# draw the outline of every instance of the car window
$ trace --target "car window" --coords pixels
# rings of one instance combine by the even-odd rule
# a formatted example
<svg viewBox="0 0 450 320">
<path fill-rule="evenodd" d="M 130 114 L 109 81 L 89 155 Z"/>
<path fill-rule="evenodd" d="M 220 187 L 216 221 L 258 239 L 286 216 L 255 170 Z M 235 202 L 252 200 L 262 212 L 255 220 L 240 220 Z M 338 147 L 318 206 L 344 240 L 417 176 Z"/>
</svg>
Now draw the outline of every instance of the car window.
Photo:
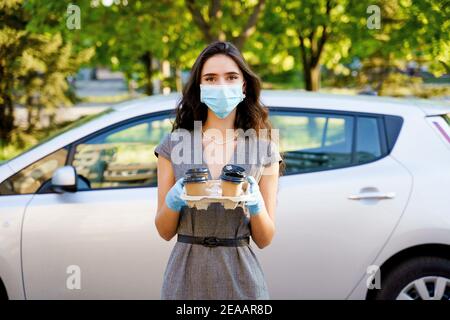
<svg viewBox="0 0 450 320">
<path fill-rule="evenodd" d="M 156 163 L 157 159 L 154 155 L 154 149 L 166 133 L 170 132 L 172 125 L 172 120 L 165 116 L 160 118 L 144 119 L 125 124 L 95 136 L 77 145 L 75 151 L 72 164 L 76 169 L 77 173 L 89 181 L 91 189 L 115 188 L 124 187 L 156 186 L 157 179 L 156 168 Z"/>
<path fill-rule="evenodd" d="M 63 148 L 37 161 L 6 180 L 0 184 L 0 195 L 34 194 L 41 186 L 45 182 L 51 178 L 54 171 L 60 167 L 64 166 L 67 158 L 68 152 L 66 148 Z"/>
<path fill-rule="evenodd" d="M 280 151 L 286 164 L 285 173 L 287 175 L 332 169 L 365 163 L 378 158 L 382 155 L 379 130 L 377 118 L 360 116 L 297 111 L 272 111 L 270 119 L 274 128 L 279 129 L 280 139 L 279 143 Z M 357 122 L 355 134 L 355 120 Z"/>
<path fill-rule="evenodd" d="M 382 153 L 381 148 L 379 131 L 377 122 L 377 118 L 363 117 L 358 117 L 357 123 L 356 150 L 356 160 L 358 164 L 359 164 L 371 161 L 381 156 Z"/>
<path fill-rule="evenodd" d="M 349 116 L 342 116 L 311 113 L 290 113 L 285 115 L 279 114 L 275 114 L 270 117 L 271 121 L 274 128 L 279 129 L 280 139 L 280 150 L 286 165 L 285 174 L 292 174 L 333 168 L 351 164 L 352 158 L 352 141 L 353 117 Z"/>
</svg>

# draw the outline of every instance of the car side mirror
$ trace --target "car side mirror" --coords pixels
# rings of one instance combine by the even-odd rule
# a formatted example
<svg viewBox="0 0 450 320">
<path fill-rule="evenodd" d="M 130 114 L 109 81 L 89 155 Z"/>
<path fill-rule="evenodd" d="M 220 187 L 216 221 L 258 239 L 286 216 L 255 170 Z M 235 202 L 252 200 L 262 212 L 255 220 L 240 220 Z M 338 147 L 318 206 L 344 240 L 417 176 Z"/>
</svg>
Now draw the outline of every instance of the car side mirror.
<svg viewBox="0 0 450 320">
<path fill-rule="evenodd" d="M 72 166 L 66 166 L 59 168 L 53 173 L 51 183 L 52 188 L 54 192 L 58 193 L 73 192 L 77 192 L 77 176 L 76 169 Z"/>
</svg>

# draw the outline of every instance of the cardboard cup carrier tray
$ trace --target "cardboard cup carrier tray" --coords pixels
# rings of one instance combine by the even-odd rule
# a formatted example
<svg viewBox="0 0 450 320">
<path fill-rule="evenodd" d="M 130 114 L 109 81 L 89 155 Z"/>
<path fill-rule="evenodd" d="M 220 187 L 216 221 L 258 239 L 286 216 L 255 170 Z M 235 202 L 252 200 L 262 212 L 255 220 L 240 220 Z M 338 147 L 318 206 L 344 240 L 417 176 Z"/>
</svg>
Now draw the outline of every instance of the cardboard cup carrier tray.
<svg viewBox="0 0 450 320">
<path fill-rule="evenodd" d="M 243 201 L 252 200 L 254 195 L 249 194 L 249 184 L 247 181 L 243 182 L 241 195 L 237 196 L 222 196 L 221 180 L 208 180 L 206 183 L 206 190 L 207 195 L 194 196 L 186 194 L 186 189 L 184 185 L 183 189 L 183 193 L 181 195 L 181 199 L 185 200 L 190 208 L 194 207 L 200 210 L 208 208 L 209 204 L 214 203 L 221 203 L 225 209 L 234 209 L 238 206 L 243 206 Z"/>
</svg>

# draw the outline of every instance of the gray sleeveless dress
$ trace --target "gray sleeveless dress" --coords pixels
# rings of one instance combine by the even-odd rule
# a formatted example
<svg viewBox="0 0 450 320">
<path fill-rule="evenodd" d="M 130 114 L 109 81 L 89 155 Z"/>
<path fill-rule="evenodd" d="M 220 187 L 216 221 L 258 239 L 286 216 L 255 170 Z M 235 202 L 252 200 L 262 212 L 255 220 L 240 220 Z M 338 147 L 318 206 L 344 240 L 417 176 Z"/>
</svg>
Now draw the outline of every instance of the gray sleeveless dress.
<svg viewBox="0 0 450 320">
<path fill-rule="evenodd" d="M 161 291 L 161 299 L 199 299 L 204 300 L 215 299 L 219 300 L 230 299 L 270 299 L 269 294 L 263 271 L 251 246 L 231 247 L 218 246 L 211 247 L 195 244 L 176 242 L 169 258 L 163 278 L 163 285 Z M 239 206 L 234 210 L 224 209 L 222 204 L 212 204 L 205 210 L 198 210 L 194 208 L 183 207 L 180 212 L 180 217 L 177 232 L 179 234 L 201 237 L 212 236 L 220 238 L 234 238 L 252 235 L 249 227 L 250 217 L 246 209 Z M 258 182 L 264 166 L 276 161 L 282 162 L 281 157 L 276 148 L 268 148 L 269 156 L 258 156 L 256 162 L 254 158 L 250 161 L 249 156 L 252 152 L 248 146 L 249 137 L 246 138 L 245 157 L 242 161 L 242 149 L 236 149 L 229 163 L 237 164 L 245 168 L 248 174 L 254 176 Z M 184 176 L 186 170 L 193 167 L 207 167 L 201 152 L 201 161 L 178 164 L 173 162 L 171 156 L 172 148 L 180 141 L 172 141 L 171 134 L 167 134 L 155 149 L 155 156 L 160 155 L 170 160 L 174 170 L 176 180 Z M 190 136 L 192 149 L 194 145 L 194 136 L 191 131 Z M 191 161 L 194 159 L 192 154 Z"/>
</svg>

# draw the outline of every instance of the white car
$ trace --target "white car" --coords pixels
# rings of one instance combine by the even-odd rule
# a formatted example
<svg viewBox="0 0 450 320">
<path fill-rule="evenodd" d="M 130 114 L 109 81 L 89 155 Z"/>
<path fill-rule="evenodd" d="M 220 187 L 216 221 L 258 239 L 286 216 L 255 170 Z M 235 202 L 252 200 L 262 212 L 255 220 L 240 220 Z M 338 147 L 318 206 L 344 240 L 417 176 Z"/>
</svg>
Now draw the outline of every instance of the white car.
<svg viewBox="0 0 450 320">
<path fill-rule="evenodd" d="M 342 96 L 289 91 L 263 91 L 262 102 L 269 107 L 273 127 L 280 129 L 280 148 L 286 164 L 286 171 L 280 179 L 276 215 L 276 235 L 271 245 L 261 251 L 252 244 L 262 266 L 272 299 L 450 299 L 450 105 L 443 103 L 361 96 Z M 72 128 L 44 142 L 0 166 L 0 295 L 12 299 L 159 299 L 164 270 L 176 237 L 169 242 L 160 238 L 154 224 L 157 202 L 155 147 L 170 129 L 178 94 L 134 100 L 112 108 L 88 121 L 77 122 Z"/>
</svg>

